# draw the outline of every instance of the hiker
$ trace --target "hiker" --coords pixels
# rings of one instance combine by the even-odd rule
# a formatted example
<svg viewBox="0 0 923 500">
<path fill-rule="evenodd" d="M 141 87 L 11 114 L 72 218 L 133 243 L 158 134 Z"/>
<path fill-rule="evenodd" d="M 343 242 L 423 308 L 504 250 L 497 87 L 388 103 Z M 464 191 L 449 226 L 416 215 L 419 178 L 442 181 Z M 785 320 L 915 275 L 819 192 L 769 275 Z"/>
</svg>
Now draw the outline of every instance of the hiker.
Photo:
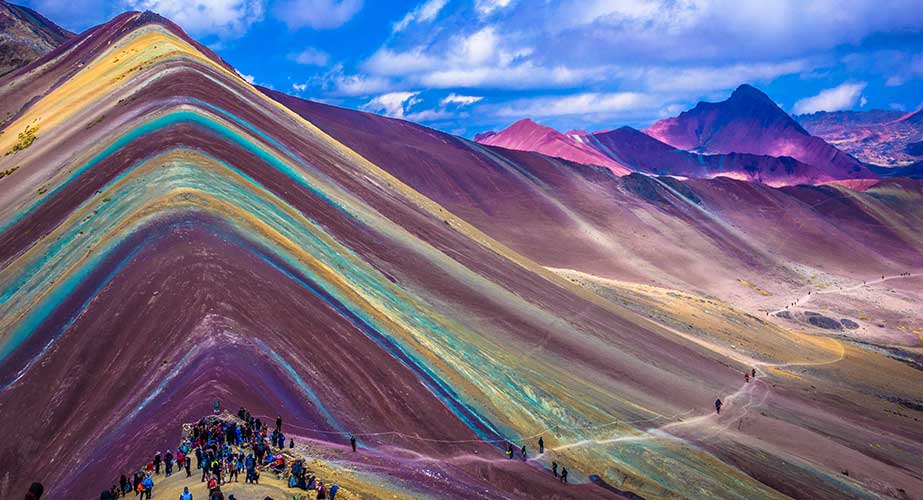
<svg viewBox="0 0 923 500">
<path fill-rule="evenodd" d="M 169 477 L 172 475 L 173 466 L 173 462 L 174 458 L 170 450 L 167 451 L 164 457 L 165 471 L 166 476 Z"/>
<path fill-rule="evenodd" d="M 562 467 L 561 475 L 560 478 L 560 482 L 564 484 L 568 483 L 567 482 L 568 471 L 567 471 L 566 467 Z"/>
<path fill-rule="evenodd" d="M 542 437 L 539 437 L 538 443 L 539 449 L 539 454 L 543 454 L 544 452 L 544 442 Z"/>
<path fill-rule="evenodd" d="M 722 407 L 722 403 L 720 399 L 717 399 L 715 402 L 716 413 L 720 415 L 721 407 Z"/>
<path fill-rule="evenodd" d="M 356 439 L 354 435 L 351 435 L 350 438 L 350 442 L 352 449 L 352 450 L 354 453 L 358 450 L 357 449 Z"/>
<path fill-rule="evenodd" d="M 220 402 L 217 398 L 213 406 L 214 408 L 214 413 L 216 414 L 220 413 Z"/>
<path fill-rule="evenodd" d="M 119 483 L 119 488 L 123 496 L 124 496 L 127 491 L 129 491 L 125 488 L 128 486 L 128 481 L 127 477 L 123 474 L 120 476 Z"/>
<path fill-rule="evenodd" d="M 526 450 L 526 446 L 524 445 L 522 445 L 521 449 L 521 453 L 523 461 L 526 461 L 527 457 Z"/>
<path fill-rule="evenodd" d="M 154 456 L 153 461 L 154 469 L 154 473 L 156 474 L 160 474 L 160 467 L 162 460 L 161 453 L 158 451 Z"/>
<path fill-rule="evenodd" d="M 317 494 L 316 496 L 317 500 L 326 500 L 326 488 L 323 482 L 322 481 L 318 483 Z"/>
<path fill-rule="evenodd" d="M 291 449 L 293 449 L 295 445 L 294 446 L 294 442 L 293 438 L 290 438 L 289 447 Z"/>
<path fill-rule="evenodd" d="M 276 421 L 276 425 L 275 429 L 280 432 L 281 432 L 282 426 L 282 420 L 281 416 L 277 416 Z"/>
<path fill-rule="evenodd" d="M 189 490 L 187 485 L 186 487 L 184 487 L 183 493 L 180 495 L 179 500 L 193 500 L 193 497 Z"/>
<path fill-rule="evenodd" d="M 150 500 L 152 495 L 152 490 L 154 486 L 153 480 L 150 475 L 147 475 L 142 482 L 141 485 L 143 489 L 142 494 L 142 499 L 146 495 L 147 500 Z"/>
<path fill-rule="evenodd" d="M 751 368 L 751 378 L 754 378 L 755 380 L 756 372 L 755 368 L 754 367 L 752 370 Z"/>
<path fill-rule="evenodd" d="M 748 383 L 750 382 L 750 376 L 749 372 L 745 372 L 745 382 Z"/>
<path fill-rule="evenodd" d="M 191 459 L 189 455 L 185 455 L 184 467 L 186 472 L 186 476 L 187 478 L 191 476 Z"/>
<path fill-rule="evenodd" d="M 335 496 L 339 488 L 338 484 L 333 484 L 329 490 L 329 500 L 335 500 Z"/>
<path fill-rule="evenodd" d="M 508 444 L 508 448 L 506 453 L 508 457 L 508 459 L 512 459 L 514 454 L 512 444 Z"/>
<path fill-rule="evenodd" d="M 558 476 L 558 465 L 554 460 L 552 463 L 552 472 L 554 477 L 557 478 Z"/>
<path fill-rule="evenodd" d="M 247 472 L 246 475 L 245 483 L 251 483 L 255 482 L 255 472 L 256 462 L 252 454 L 248 454 L 245 460 L 245 464 Z"/>
<path fill-rule="evenodd" d="M 43 493 L 44 489 L 43 485 L 39 482 L 33 482 L 30 486 L 28 491 L 25 495 L 24 500 L 40 500 Z"/>
</svg>

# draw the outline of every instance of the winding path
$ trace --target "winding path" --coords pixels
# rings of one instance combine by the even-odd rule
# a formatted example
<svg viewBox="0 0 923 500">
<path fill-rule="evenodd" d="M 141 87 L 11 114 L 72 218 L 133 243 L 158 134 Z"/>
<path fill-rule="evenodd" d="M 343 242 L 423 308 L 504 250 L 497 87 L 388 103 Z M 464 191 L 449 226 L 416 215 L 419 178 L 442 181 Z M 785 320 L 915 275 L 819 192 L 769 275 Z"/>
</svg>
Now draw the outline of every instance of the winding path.
<svg viewBox="0 0 923 500">
<path fill-rule="evenodd" d="M 787 310 L 791 307 L 802 306 L 809 301 L 815 295 L 823 294 L 842 293 L 859 289 L 892 280 L 900 279 L 904 279 L 923 276 L 922 272 L 903 274 L 889 276 L 861 283 L 850 287 L 825 290 L 819 290 L 811 291 L 795 300 L 793 304 L 771 312 L 769 313 L 774 316 Z"/>
</svg>

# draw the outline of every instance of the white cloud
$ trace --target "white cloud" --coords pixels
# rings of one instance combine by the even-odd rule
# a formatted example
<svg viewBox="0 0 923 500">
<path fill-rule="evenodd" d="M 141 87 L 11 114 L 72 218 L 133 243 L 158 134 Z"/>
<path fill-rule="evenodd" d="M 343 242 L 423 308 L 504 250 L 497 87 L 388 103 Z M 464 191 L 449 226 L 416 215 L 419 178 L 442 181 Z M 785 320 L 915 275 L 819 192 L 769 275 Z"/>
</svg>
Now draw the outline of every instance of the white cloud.
<svg viewBox="0 0 923 500">
<path fill-rule="evenodd" d="M 574 68 L 562 65 L 542 66 L 529 59 L 534 53 L 532 48 L 520 45 L 501 36 L 497 27 L 490 24 L 466 35 L 453 35 L 442 47 L 435 49 L 422 46 L 417 46 L 401 52 L 386 48 L 380 49 L 361 65 L 364 70 L 375 75 L 407 78 L 412 85 L 421 85 L 433 88 L 482 87 L 515 88 L 539 88 L 569 86 L 606 78 L 607 67 Z"/>
<path fill-rule="evenodd" d="M 183 29 L 194 36 L 215 35 L 222 39 L 236 38 L 245 34 L 251 25 L 262 19 L 264 10 L 263 0 L 124 0 L 124 7 L 133 10 L 151 10 L 168 18 L 180 25 Z"/>
<path fill-rule="evenodd" d="M 616 92 L 614 93 L 583 93 L 565 96 L 543 97 L 524 99 L 505 104 L 496 110 L 495 115 L 503 117 L 549 117 L 579 115 L 597 115 L 602 114 L 611 115 L 623 112 L 633 112 L 653 109 L 659 105 L 657 99 L 645 94 L 633 92 Z"/>
<path fill-rule="evenodd" d="M 255 84 L 254 76 L 242 73 L 240 71 L 236 70 L 235 71 L 238 75 L 239 76 L 246 81 L 251 84 Z"/>
<path fill-rule="evenodd" d="M 860 107 L 864 107 L 867 105 L 868 101 L 868 99 L 864 96 L 863 95 L 860 99 Z"/>
<path fill-rule="evenodd" d="M 659 61 L 752 60 L 773 60 L 860 42 L 875 33 L 918 29 L 923 22 L 923 13 L 918 0 L 894 0 L 887 2 L 872 0 L 817 1 L 791 0 L 634 0 L 564 0 L 554 4 L 554 14 L 542 16 L 548 21 L 541 29 L 556 35 L 548 39 L 547 48 L 558 46 L 556 53 L 569 52 L 577 57 L 602 57 L 610 60 L 631 61 L 644 56 L 655 62 Z"/>
<path fill-rule="evenodd" d="M 455 115 L 443 109 L 429 109 L 407 114 L 402 118 L 404 119 L 416 122 L 429 122 L 451 118 Z"/>
<path fill-rule="evenodd" d="M 339 27 L 351 19 L 362 7 L 362 0 L 282 0 L 276 5 L 275 12 L 276 16 L 290 28 L 294 29 L 308 27 L 315 29 L 330 29 Z"/>
<path fill-rule="evenodd" d="M 308 47 L 298 53 L 293 53 L 288 55 L 289 59 L 303 65 L 326 66 L 329 60 L 329 55 L 327 53 L 312 47 Z"/>
<path fill-rule="evenodd" d="M 420 23 L 428 22 L 433 20 L 447 3 L 449 0 L 426 0 L 426 1 L 407 13 L 401 20 L 394 24 L 392 28 L 394 32 L 400 32 L 407 28 L 410 24 L 415 22 Z"/>
<path fill-rule="evenodd" d="M 445 106 L 449 104 L 455 104 L 460 107 L 468 106 L 477 102 L 481 101 L 484 97 L 478 96 L 460 95 L 455 93 L 451 93 L 440 101 L 440 105 Z"/>
<path fill-rule="evenodd" d="M 389 79 L 375 75 L 353 74 L 345 74 L 342 64 L 336 64 L 325 73 L 311 78 L 308 83 L 325 91 L 330 95 L 343 96 L 365 96 L 385 92 L 393 89 L 394 85 Z"/>
<path fill-rule="evenodd" d="M 730 65 L 718 66 L 674 67 L 662 66 L 639 70 L 643 75 L 641 79 L 647 89 L 660 92 L 681 92 L 708 91 L 732 88 L 744 83 L 753 83 L 771 80 L 783 75 L 798 73 L 809 67 L 809 63 L 805 60 L 800 59 L 775 63 L 742 63 Z"/>
<path fill-rule="evenodd" d="M 299 92 L 299 93 L 304 91 L 308 88 L 308 84 L 304 83 L 300 84 L 295 83 L 293 84 L 292 85 L 292 89 L 297 92 Z"/>
<path fill-rule="evenodd" d="M 903 53 L 892 54 L 893 64 L 893 68 L 888 68 L 892 74 L 887 78 L 885 84 L 890 87 L 901 86 L 912 80 L 923 78 L 923 54 L 917 54 L 911 55 Z"/>
<path fill-rule="evenodd" d="M 837 111 L 851 108 L 856 103 L 867 84 L 863 82 L 854 83 L 846 82 L 838 86 L 823 90 L 819 94 L 799 100 L 795 104 L 793 110 L 795 114 L 803 114 L 812 113 L 820 111 Z"/>
<path fill-rule="evenodd" d="M 375 97 L 360 107 L 363 109 L 375 112 L 381 112 L 387 116 L 398 118 L 404 118 L 405 114 L 413 106 L 421 101 L 417 96 L 420 91 L 405 91 L 401 92 L 393 92 L 380 95 Z"/>
<path fill-rule="evenodd" d="M 365 70 L 379 75 L 394 76 L 405 75 L 429 70 L 439 64 L 438 58 L 432 57 L 424 52 L 423 48 L 418 47 L 405 52 L 396 52 L 386 48 L 379 49 L 362 65 Z"/>
<path fill-rule="evenodd" d="M 495 11 L 506 8 L 511 4 L 512 0 L 475 0 L 475 9 L 482 15 L 489 15 Z"/>
</svg>

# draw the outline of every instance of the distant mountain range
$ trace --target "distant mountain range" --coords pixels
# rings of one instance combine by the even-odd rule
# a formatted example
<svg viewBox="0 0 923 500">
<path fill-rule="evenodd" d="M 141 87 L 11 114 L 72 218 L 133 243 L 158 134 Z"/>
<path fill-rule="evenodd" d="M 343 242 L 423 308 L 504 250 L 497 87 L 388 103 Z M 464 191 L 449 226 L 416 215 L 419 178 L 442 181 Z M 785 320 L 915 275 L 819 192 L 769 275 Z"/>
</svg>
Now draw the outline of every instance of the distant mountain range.
<svg viewBox="0 0 923 500">
<path fill-rule="evenodd" d="M 854 111 L 822 112 L 794 117 L 806 130 L 864 162 L 882 166 L 905 166 L 923 160 L 923 110 L 909 113 L 899 111 L 874 110 L 866 112 Z"/>
<path fill-rule="evenodd" d="M 534 151 L 583 163 L 609 167 L 617 175 L 626 170 L 663 175 L 702 178 L 722 176 L 779 185 L 807 183 L 816 184 L 849 179 L 875 179 L 882 176 L 855 158 L 812 134 L 775 104 L 766 94 L 749 85 L 740 85 L 726 101 L 715 103 L 700 102 L 692 109 L 677 116 L 659 121 L 643 132 L 629 127 L 593 133 L 575 131 L 564 134 L 526 119 L 517 122 L 502 131 L 480 134 L 474 139 L 481 143 L 513 149 Z"/>
</svg>

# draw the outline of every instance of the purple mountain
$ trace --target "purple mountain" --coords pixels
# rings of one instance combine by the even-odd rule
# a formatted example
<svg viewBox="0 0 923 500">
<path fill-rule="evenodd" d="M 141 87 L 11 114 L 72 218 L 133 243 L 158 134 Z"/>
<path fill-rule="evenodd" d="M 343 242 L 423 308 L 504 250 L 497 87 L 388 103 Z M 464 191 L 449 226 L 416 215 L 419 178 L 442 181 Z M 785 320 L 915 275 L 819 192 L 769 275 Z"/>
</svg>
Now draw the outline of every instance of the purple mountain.
<svg viewBox="0 0 923 500">
<path fill-rule="evenodd" d="M 646 132 L 653 137 L 680 149 L 706 154 L 747 153 L 780 157 L 788 156 L 812 166 L 814 170 L 812 178 L 823 179 L 873 178 L 877 176 L 857 160 L 817 137 L 813 136 L 777 105 L 764 93 L 749 85 L 740 85 L 727 100 L 716 103 L 701 102 L 692 109 L 677 116 L 656 122 Z"/>
</svg>

